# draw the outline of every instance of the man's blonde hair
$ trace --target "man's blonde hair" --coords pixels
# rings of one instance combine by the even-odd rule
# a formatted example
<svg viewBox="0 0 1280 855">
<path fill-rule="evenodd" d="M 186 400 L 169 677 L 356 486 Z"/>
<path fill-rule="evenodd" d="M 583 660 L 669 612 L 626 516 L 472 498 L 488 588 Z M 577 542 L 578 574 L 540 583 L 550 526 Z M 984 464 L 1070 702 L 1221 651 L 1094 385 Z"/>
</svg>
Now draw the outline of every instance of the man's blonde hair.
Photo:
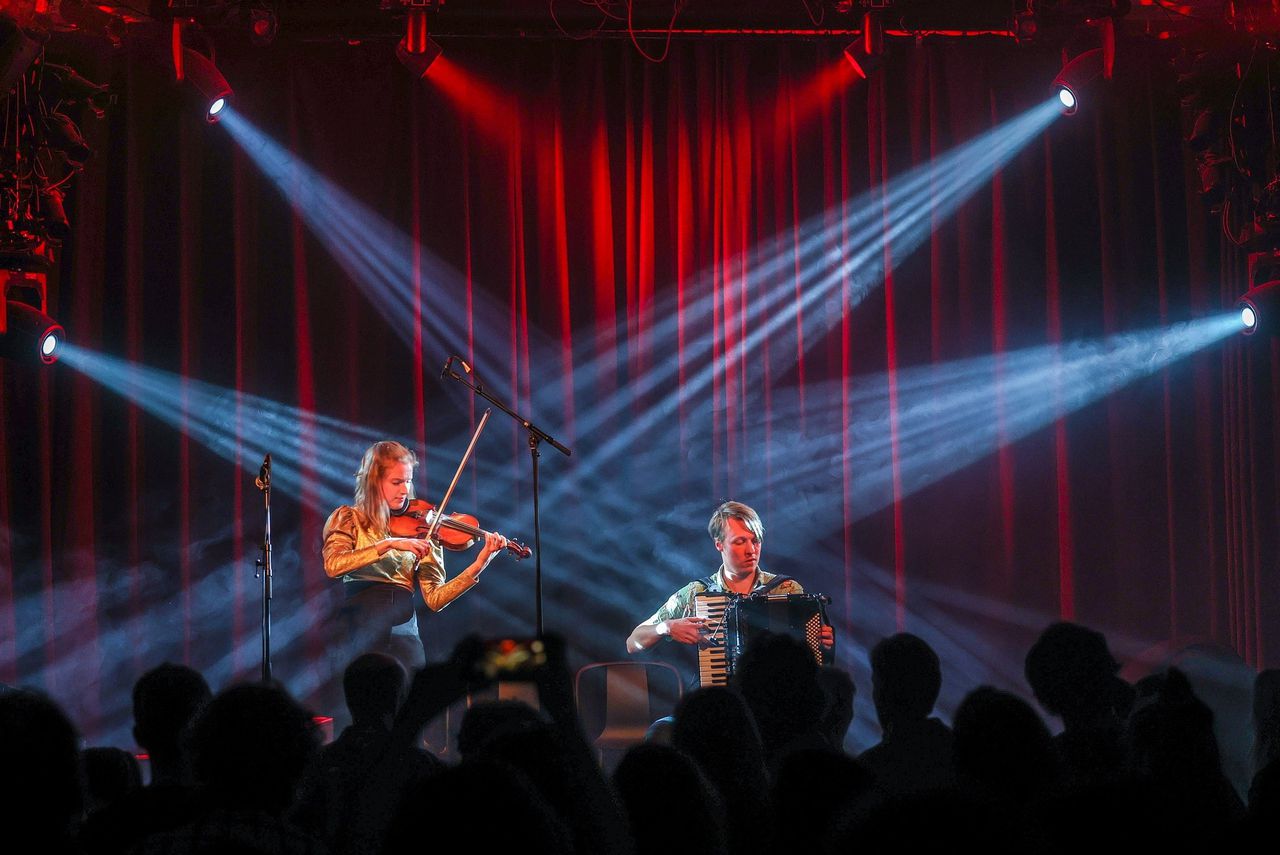
<svg viewBox="0 0 1280 855">
<path fill-rule="evenodd" d="M 727 521 L 732 518 L 738 520 L 759 539 L 763 540 L 764 529 L 761 519 L 755 510 L 746 504 L 734 501 L 726 501 L 716 509 L 712 515 L 708 524 L 708 531 L 713 540 L 719 542 L 724 540 L 727 532 Z"/>
</svg>

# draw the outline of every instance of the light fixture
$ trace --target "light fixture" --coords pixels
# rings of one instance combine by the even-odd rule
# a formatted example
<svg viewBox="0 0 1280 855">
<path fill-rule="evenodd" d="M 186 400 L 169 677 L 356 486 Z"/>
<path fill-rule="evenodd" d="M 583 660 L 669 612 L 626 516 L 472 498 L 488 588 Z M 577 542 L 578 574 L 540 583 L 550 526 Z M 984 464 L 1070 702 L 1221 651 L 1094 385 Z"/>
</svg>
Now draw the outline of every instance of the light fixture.
<svg viewBox="0 0 1280 855">
<path fill-rule="evenodd" d="M 1074 115 L 1078 110 L 1083 99 L 1104 70 L 1104 49 L 1098 48 L 1080 54 L 1065 65 L 1054 79 L 1052 86 L 1062 106 L 1065 115 Z"/>
<path fill-rule="evenodd" d="M 1252 288 L 1239 298 L 1235 309 L 1239 312 L 1243 335 L 1251 335 L 1264 328 L 1272 335 L 1280 333 L 1280 280 L 1270 280 Z"/>
<path fill-rule="evenodd" d="M 884 44 L 883 24 L 878 10 L 869 10 L 864 13 L 862 33 L 861 37 L 848 45 L 844 51 L 844 56 L 859 77 L 866 79 L 878 69 L 883 60 Z"/>
<path fill-rule="evenodd" d="M 274 42 L 278 33 L 279 25 L 279 20 L 275 11 L 269 7 L 249 9 L 250 39 L 252 43 L 258 46 L 268 46 Z"/>
<path fill-rule="evenodd" d="M 233 96 L 233 91 L 212 60 L 200 53 L 185 47 L 182 51 L 183 61 L 183 76 L 197 95 L 207 121 L 212 123 L 218 121 L 219 115 Z"/>
<path fill-rule="evenodd" d="M 179 21 L 175 20 L 171 45 L 171 59 L 175 80 L 180 84 L 184 84 L 185 95 L 196 104 L 208 122 L 213 123 L 218 121 L 219 115 L 233 96 L 233 90 L 210 57 L 184 46 L 185 33 Z"/>
<path fill-rule="evenodd" d="M 397 44 L 396 53 L 398 61 L 419 79 L 423 79 L 434 61 L 441 55 L 443 49 L 429 37 L 425 7 L 415 7 L 408 10 L 405 37 Z"/>
<path fill-rule="evenodd" d="M 63 327 L 46 314 L 35 307 L 16 300 L 6 300 L 2 318 L 4 323 L 0 324 L 0 357 L 31 364 L 37 363 L 52 364 L 60 357 L 60 347 L 66 336 Z"/>
</svg>

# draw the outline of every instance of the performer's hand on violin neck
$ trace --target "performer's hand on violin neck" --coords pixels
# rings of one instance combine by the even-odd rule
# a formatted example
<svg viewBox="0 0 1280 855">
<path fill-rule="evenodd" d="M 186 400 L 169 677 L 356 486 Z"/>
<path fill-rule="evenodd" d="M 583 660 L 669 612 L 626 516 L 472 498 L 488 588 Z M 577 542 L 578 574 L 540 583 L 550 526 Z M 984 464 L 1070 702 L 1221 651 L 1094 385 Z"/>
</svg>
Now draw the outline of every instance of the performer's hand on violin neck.
<svg viewBox="0 0 1280 855">
<path fill-rule="evenodd" d="M 489 564 L 496 555 L 507 547 L 507 539 L 503 536 L 496 533 L 489 532 L 485 534 L 484 541 L 473 565 L 477 575 Z"/>
<path fill-rule="evenodd" d="M 686 644 L 698 644 L 703 640 L 706 629 L 707 619 L 698 617 L 688 617 L 664 621 L 657 625 L 658 636 L 665 635 L 678 642 Z"/>
<path fill-rule="evenodd" d="M 425 539 L 401 537 L 388 537 L 378 542 L 379 553 L 384 554 L 391 549 L 402 550 L 412 552 L 416 557 L 421 558 L 427 556 L 431 551 L 431 542 Z"/>
</svg>

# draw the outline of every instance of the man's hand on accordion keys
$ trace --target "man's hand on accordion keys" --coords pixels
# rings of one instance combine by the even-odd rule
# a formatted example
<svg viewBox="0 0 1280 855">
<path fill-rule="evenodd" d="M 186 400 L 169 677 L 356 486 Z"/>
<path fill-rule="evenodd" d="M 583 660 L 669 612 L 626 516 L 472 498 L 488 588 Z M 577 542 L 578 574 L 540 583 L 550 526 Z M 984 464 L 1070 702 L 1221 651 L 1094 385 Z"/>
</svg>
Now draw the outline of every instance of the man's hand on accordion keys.
<svg viewBox="0 0 1280 855">
<path fill-rule="evenodd" d="M 677 642 L 685 644 L 708 644 L 707 632 L 708 632 L 707 619 L 699 617 L 687 617 L 664 621 L 657 625 L 658 634 L 668 637 Z"/>
<path fill-rule="evenodd" d="M 832 625 L 824 623 L 821 628 L 821 643 L 824 648 L 829 649 L 833 648 L 835 643 L 834 636 L 834 631 Z"/>
</svg>

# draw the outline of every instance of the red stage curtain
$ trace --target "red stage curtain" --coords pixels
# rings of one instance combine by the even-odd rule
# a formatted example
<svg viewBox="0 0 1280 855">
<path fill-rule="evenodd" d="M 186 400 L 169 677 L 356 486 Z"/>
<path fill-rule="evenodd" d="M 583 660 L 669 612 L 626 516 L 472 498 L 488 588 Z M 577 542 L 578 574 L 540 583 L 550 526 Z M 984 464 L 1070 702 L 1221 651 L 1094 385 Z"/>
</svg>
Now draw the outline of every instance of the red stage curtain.
<svg viewBox="0 0 1280 855">
<path fill-rule="evenodd" d="M 99 155 L 76 181 L 73 235 L 51 303 L 75 342 L 90 349 L 297 409 L 301 452 L 277 463 L 301 474 L 297 490 L 276 492 L 277 675 L 309 695 L 329 668 L 324 616 L 335 594 L 317 564 L 327 478 L 346 485 L 359 460 L 319 445 L 329 416 L 433 450 L 418 489 L 437 498 L 481 406 L 434 378 L 447 354 L 469 356 L 491 386 L 576 449 L 570 460 L 543 446 L 547 626 L 567 633 L 581 659 L 613 658 L 630 628 L 684 580 L 715 569 L 704 522 L 717 501 L 733 496 L 759 507 L 768 528 L 765 563 L 830 594 L 848 663 L 878 636 L 902 627 L 928 636 L 965 681 L 1018 682 L 1024 646 L 1046 622 L 1063 616 L 1105 629 L 1120 648 L 1211 638 L 1260 666 L 1280 659 L 1275 586 L 1276 347 L 1227 340 L 857 519 L 859 382 L 884 373 L 1155 327 L 1219 311 L 1245 289 L 1235 250 L 1225 252 L 1183 160 L 1172 74 L 1154 57 L 1133 55 L 1099 103 L 1051 126 L 910 253 L 887 250 L 897 268 L 854 307 L 854 270 L 814 302 L 799 258 L 805 223 L 825 224 L 818 245 L 837 254 L 852 238 L 837 225 L 860 196 L 1037 104 L 1059 58 L 989 40 L 902 46 L 871 82 L 852 80 L 831 43 L 684 43 L 654 65 L 619 43 L 452 43 L 424 85 L 411 82 L 386 45 L 313 45 L 220 55 L 241 116 L 419 243 L 406 276 L 390 276 L 407 300 L 391 323 L 225 131 L 188 115 L 156 71 L 122 56 L 95 58 L 123 96 L 106 124 L 84 126 Z M 0 363 L 0 680 L 46 687 L 94 734 L 123 733 L 132 679 L 164 658 L 188 661 L 222 681 L 257 668 L 258 587 L 251 573 L 262 516 L 252 481 L 262 414 L 242 407 L 221 429 L 237 452 L 222 455 L 64 365 L 41 370 Z M 496 528 L 531 538 L 529 463 L 522 433 L 497 412 L 458 498 Z M 530 571 L 494 565 L 476 592 L 428 622 L 433 643 L 445 647 L 465 631 L 526 634 L 532 627 Z M 765 245 L 785 244 L 783 274 L 759 276 Z M 879 209 L 882 232 L 911 211 Z"/>
</svg>

